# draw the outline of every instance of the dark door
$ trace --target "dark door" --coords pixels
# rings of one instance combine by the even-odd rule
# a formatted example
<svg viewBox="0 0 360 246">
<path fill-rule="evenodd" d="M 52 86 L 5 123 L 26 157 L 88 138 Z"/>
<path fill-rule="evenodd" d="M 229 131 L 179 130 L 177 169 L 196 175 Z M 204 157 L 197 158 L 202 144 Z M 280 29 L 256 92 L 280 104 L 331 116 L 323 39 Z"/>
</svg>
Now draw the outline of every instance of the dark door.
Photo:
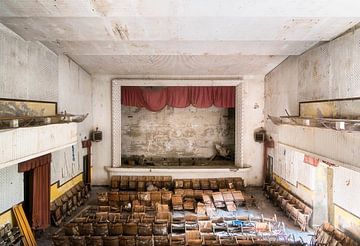
<svg viewBox="0 0 360 246">
<path fill-rule="evenodd" d="M 273 157 L 269 155 L 268 154 L 267 163 L 267 169 L 266 182 L 271 183 L 273 180 Z"/>
<path fill-rule="evenodd" d="M 32 201 L 33 193 L 32 195 L 33 179 L 33 174 L 32 170 L 31 170 L 24 172 L 24 201 L 23 208 L 26 216 L 29 222 L 31 221 L 32 215 Z"/>
<path fill-rule="evenodd" d="M 85 155 L 87 156 L 83 156 L 83 180 L 85 184 L 90 184 L 91 182 L 91 168 L 90 166 L 89 155 Z"/>
</svg>

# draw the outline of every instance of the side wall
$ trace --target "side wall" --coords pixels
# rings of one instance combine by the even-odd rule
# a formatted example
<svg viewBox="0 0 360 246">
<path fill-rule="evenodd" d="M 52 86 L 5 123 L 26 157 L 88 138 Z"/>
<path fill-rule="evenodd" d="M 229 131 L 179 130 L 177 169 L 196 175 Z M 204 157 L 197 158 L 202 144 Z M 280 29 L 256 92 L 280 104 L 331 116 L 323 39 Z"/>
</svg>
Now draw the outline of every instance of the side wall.
<svg viewBox="0 0 360 246">
<path fill-rule="evenodd" d="M 58 103 L 58 111 L 60 112 L 65 110 L 70 113 L 89 113 L 88 118 L 82 123 L 78 125 L 78 144 L 66 149 L 52 153 L 51 178 L 52 185 L 51 190 L 51 201 L 68 190 L 63 188 L 62 184 L 66 183 L 65 187 L 70 188 L 69 184 L 77 184 L 83 177 L 78 175 L 82 172 L 82 158 L 85 153 L 81 147 L 81 139 L 88 135 L 92 125 L 92 88 L 90 75 L 88 74 L 66 56 L 58 56 L 40 43 L 26 41 L 7 28 L 0 24 L 0 98 L 4 98 L 28 100 L 49 101 Z M 12 222 L 11 208 L 15 203 L 19 203 L 23 201 L 23 173 L 17 173 L 17 166 L 16 165 L 6 168 L 0 170 L 0 203 L 6 207 L 1 207 L 0 216 L 0 225 L 8 221 Z"/>
<path fill-rule="evenodd" d="M 285 109 L 292 115 L 299 115 L 299 102 L 304 101 L 360 97 L 360 30 L 358 29 L 335 40 L 312 49 L 297 57 L 290 57 L 265 77 L 265 115 L 279 116 L 286 115 Z M 335 132 L 331 130 L 315 128 L 290 126 L 275 126 L 270 120 L 266 119 L 266 131 L 275 139 L 275 148 L 271 153 L 274 157 L 274 166 L 279 165 L 279 149 L 282 144 L 287 145 L 299 152 L 304 152 L 326 161 L 332 162 L 344 167 L 335 167 L 328 175 L 329 220 L 338 227 L 354 235 L 359 235 L 360 226 L 359 222 L 360 214 L 349 204 L 360 204 L 360 196 L 352 196 L 351 201 L 340 198 L 335 199 L 336 189 L 340 189 L 342 193 L 357 194 L 356 187 L 352 185 L 337 184 L 335 177 L 348 177 L 347 180 L 359 175 L 359 164 L 356 160 L 357 151 L 352 151 L 360 148 L 360 133 Z M 301 185 L 293 185 L 285 181 L 284 175 L 277 176 L 278 182 L 285 182 L 288 188 L 310 203 L 316 204 L 316 196 L 310 196 L 314 198 L 309 201 L 309 191 Z"/>
</svg>

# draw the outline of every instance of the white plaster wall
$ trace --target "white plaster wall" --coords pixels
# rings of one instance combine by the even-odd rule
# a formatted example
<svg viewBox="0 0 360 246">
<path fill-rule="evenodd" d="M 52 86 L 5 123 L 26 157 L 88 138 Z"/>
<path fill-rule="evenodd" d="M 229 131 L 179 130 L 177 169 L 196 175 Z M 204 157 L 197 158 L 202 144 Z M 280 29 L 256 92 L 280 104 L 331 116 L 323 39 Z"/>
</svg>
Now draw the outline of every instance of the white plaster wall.
<svg viewBox="0 0 360 246">
<path fill-rule="evenodd" d="M 92 102 L 91 98 L 92 90 L 91 77 L 86 72 L 75 63 L 65 56 L 58 56 L 40 43 L 36 42 L 26 41 L 0 23 L 0 98 L 20 99 L 58 102 L 59 111 L 66 110 L 71 113 L 90 113 L 87 119 L 82 123 L 78 125 L 78 146 L 74 147 L 76 154 L 75 162 L 70 161 L 72 158 L 72 148 L 70 147 L 64 150 L 53 152 L 52 177 L 52 183 L 58 180 L 65 181 L 82 170 L 82 160 L 83 150 L 79 144 L 81 139 L 90 132 L 92 124 Z M 66 173 L 64 169 L 66 161 L 68 167 Z M 77 162 L 80 158 L 81 162 Z"/>
<path fill-rule="evenodd" d="M 54 102 L 58 100 L 58 64 L 57 57 L 54 53 L 38 42 L 32 42 L 26 41 L 4 26 L 0 23 L 0 98 L 6 98 L 32 100 L 46 101 L 50 101 Z M 17 164 L 1 170 L 0 177 L 0 203 L 3 205 L 0 210 L 0 213 L 9 208 L 13 205 L 23 200 L 23 174 L 17 173 Z"/>
<path fill-rule="evenodd" d="M 324 99 L 347 98 L 360 96 L 360 38 L 360 28 L 355 31 L 347 34 L 335 40 L 320 46 L 309 51 L 300 56 L 299 55 L 298 66 L 299 71 L 298 82 L 299 101 L 307 101 Z M 278 68 L 285 69 L 281 64 Z"/>
<path fill-rule="evenodd" d="M 255 81 L 247 81 L 243 82 L 244 97 L 243 102 L 244 103 L 243 108 L 243 161 L 246 167 L 248 164 L 252 167 L 247 180 L 248 185 L 254 185 L 258 186 L 262 185 L 263 165 L 263 143 L 255 142 L 254 137 L 254 131 L 264 126 L 264 80 L 257 80 Z"/>
<path fill-rule="evenodd" d="M 356 216 L 360 218 L 360 196 L 354 194 L 358 194 L 358 190 L 360 186 L 360 172 L 356 172 L 346 168 L 340 167 L 335 167 L 334 170 L 334 183 L 333 187 L 334 191 L 334 203 L 342 208 L 352 212 Z"/>
<path fill-rule="evenodd" d="M 37 42 L 30 42 L 24 40 L 1 24 L 0 25 L 0 94 L 0 98 L 10 98 L 34 100 L 47 101 L 57 101 L 58 97 L 58 88 L 57 84 L 58 70 L 57 56 L 51 51 L 41 44 Z"/>
<path fill-rule="evenodd" d="M 360 97 L 360 28 L 335 40 L 310 50 L 299 56 L 290 57 L 271 72 L 265 78 L 265 117 L 269 114 L 275 116 L 286 115 L 283 110 L 287 109 L 291 115 L 298 115 L 299 102 L 304 101 Z M 344 191 L 354 194 L 356 191 L 350 187 L 345 187 L 343 177 L 348 177 L 353 186 L 359 173 L 358 152 L 360 145 L 360 133 L 341 132 L 325 129 L 291 126 L 276 126 L 266 119 L 266 131 L 275 139 L 275 150 L 271 151 L 274 156 L 274 165 L 277 165 L 279 141 L 300 151 L 304 151 L 320 158 L 357 171 L 351 171 L 345 168 L 337 168 L 334 174 L 334 184 L 335 194 Z M 349 203 L 348 194 L 343 196 L 334 197 L 334 202 L 344 204 Z M 353 207 L 345 206 L 350 213 L 359 213 Z M 343 228 L 347 229 L 348 225 L 343 223 Z M 335 182 L 343 182 L 341 185 Z M 351 204 L 357 204 L 354 200 Z M 301 198 L 306 200 L 305 196 Z"/>
<path fill-rule="evenodd" d="M 1 169 L 0 170 L 0 214 L 9 209 L 14 205 L 19 203 L 23 201 L 24 191 L 23 179 L 24 177 L 23 173 L 19 173 L 17 165 L 14 165 Z"/>
<path fill-rule="evenodd" d="M 93 126 L 99 128 L 103 133 L 103 139 L 101 142 L 97 142 L 93 143 L 93 165 L 92 180 L 94 185 L 108 185 L 109 183 L 108 175 L 105 169 L 105 166 L 111 166 L 111 140 L 111 82 L 112 76 L 102 75 L 92 75 L 92 84 L 93 98 L 92 102 L 93 112 Z"/>
<path fill-rule="evenodd" d="M 52 184 L 60 179 L 60 185 L 83 171 L 83 156 L 87 154 L 86 149 L 82 148 L 81 141 L 89 137 L 89 134 L 92 129 L 93 112 L 92 111 L 92 83 L 90 75 L 68 57 L 61 54 L 58 58 L 58 111 L 63 112 L 65 111 L 72 114 L 89 114 L 85 120 L 77 125 L 78 134 L 77 137 L 77 145 L 61 150 L 53 152 L 51 178 Z"/>
<path fill-rule="evenodd" d="M 299 56 L 290 57 L 281 64 L 266 76 L 265 81 L 265 116 L 269 115 L 276 116 L 285 115 L 285 109 L 287 109 L 291 115 L 298 115 L 299 111 L 299 102 L 303 101 L 358 97 L 360 96 L 360 85 L 359 81 L 360 75 L 360 28 L 355 31 L 347 34 L 335 40 L 310 50 Z M 312 128 L 301 129 L 293 126 L 286 126 L 276 127 L 270 120 L 266 119 L 266 129 L 275 140 L 275 142 L 279 140 L 279 132 L 281 129 L 281 142 L 306 151 L 344 163 L 346 165 L 358 166 L 357 158 L 355 149 L 360 148 L 360 139 L 357 133 L 333 132 L 332 130 L 329 135 L 327 130 Z"/>
</svg>

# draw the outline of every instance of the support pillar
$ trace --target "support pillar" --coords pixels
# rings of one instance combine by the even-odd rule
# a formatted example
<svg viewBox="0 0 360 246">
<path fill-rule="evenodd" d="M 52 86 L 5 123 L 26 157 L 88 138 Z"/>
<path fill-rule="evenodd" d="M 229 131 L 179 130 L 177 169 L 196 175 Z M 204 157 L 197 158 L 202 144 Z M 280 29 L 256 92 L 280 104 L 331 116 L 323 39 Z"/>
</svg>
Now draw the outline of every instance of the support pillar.
<svg viewBox="0 0 360 246">
<path fill-rule="evenodd" d="M 238 167 L 242 168 L 244 167 L 243 158 L 243 128 L 244 124 L 243 109 L 243 83 L 240 83 L 240 84 L 236 86 L 236 93 L 235 114 L 235 165 Z"/>
<path fill-rule="evenodd" d="M 119 81 L 112 81 L 112 100 L 111 98 L 112 104 L 112 167 L 120 167 L 121 165 L 121 85 Z"/>
</svg>

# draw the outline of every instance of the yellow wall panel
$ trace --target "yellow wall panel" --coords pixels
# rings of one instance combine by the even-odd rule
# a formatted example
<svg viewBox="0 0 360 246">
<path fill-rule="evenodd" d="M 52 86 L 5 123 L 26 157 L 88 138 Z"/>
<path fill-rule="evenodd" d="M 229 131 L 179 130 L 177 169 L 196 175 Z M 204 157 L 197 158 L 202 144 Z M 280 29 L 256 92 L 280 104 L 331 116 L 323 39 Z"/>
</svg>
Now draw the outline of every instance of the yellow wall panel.
<svg viewBox="0 0 360 246">
<path fill-rule="evenodd" d="M 16 220 L 14 216 L 14 212 L 13 214 L 12 209 L 9 209 L 9 210 L 5 212 L 0 215 L 0 226 L 9 223 L 14 225 L 14 222 L 16 225 Z"/>
<path fill-rule="evenodd" d="M 16 221 L 12 212 L 12 209 L 9 210 L 4 213 L 0 215 L 0 226 L 5 224 L 8 223 L 14 224 L 15 220 Z"/>
<path fill-rule="evenodd" d="M 58 187 L 58 183 L 51 185 L 50 194 L 50 199 L 51 203 L 53 201 L 65 193 L 70 189 L 76 185 L 80 182 L 83 181 L 83 175 L 81 172 L 80 174 L 76 176 L 72 179 L 63 184 L 62 186 Z"/>
<path fill-rule="evenodd" d="M 359 237 L 356 239 L 360 239 L 360 218 L 352 214 L 340 207 L 336 205 L 334 205 L 334 224 L 336 228 L 338 228 L 348 234 Z"/>
</svg>

